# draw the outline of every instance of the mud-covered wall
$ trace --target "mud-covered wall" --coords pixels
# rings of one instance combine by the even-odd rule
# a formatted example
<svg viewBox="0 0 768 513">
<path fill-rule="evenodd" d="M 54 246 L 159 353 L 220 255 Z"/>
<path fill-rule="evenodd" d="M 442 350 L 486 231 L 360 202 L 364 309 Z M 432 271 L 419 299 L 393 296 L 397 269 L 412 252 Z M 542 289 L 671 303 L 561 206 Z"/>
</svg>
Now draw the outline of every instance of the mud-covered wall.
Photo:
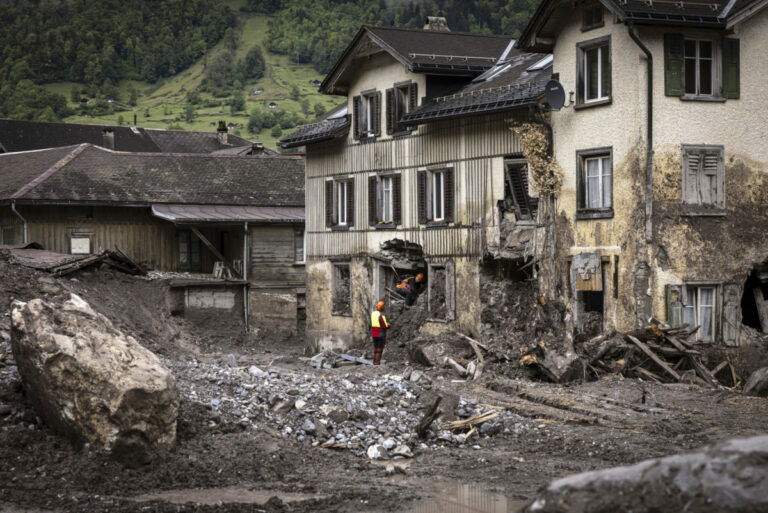
<svg viewBox="0 0 768 513">
<path fill-rule="evenodd" d="M 479 276 L 480 272 L 478 261 L 472 258 L 458 258 L 453 260 L 454 276 L 454 299 L 455 305 L 454 320 L 448 322 L 440 321 L 428 321 L 421 327 L 421 332 L 433 335 L 451 332 L 458 332 L 477 337 L 480 332 L 482 305 L 479 294 Z"/>
</svg>

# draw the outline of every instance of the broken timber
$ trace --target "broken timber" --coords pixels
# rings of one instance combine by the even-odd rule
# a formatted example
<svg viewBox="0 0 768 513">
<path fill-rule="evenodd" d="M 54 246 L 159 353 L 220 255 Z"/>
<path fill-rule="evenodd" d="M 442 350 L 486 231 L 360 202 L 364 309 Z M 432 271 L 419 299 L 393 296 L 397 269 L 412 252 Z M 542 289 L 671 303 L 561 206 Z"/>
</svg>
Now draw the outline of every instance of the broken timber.
<svg viewBox="0 0 768 513">
<path fill-rule="evenodd" d="M 346 354 L 339 354 L 339 357 L 346 360 L 351 361 L 362 364 L 369 365 L 373 365 L 373 362 L 362 358 Z"/>
<path fill-rule="evenodd" d="M 668 374 L 674 378 L 678 383 L 681 379 L 680 375 L 675 372 L 670 366 L 665 363 L 645 344 L 635 337 L 631 335 L 625 336 L 640 349 L 644 353 Z"/>
<path fill-rule="evenodd" d="M 207 248 L 221 261 L 230 269 L 237 278 L 243 278 L 241 273 L 237 271 L 232 263 L 222 255 L 202 233 L 194 226 L 190 226 L 190 229 Z"/>
<path fill-rule="evenodd" d="M 436 418 L 440 415 L 440 411 L 438 409 L 439 405 L 442 400 L 442 396 L 438 396 L 432 405 L 431 405 L 415 428 L 417 435 L 421 438 L 426 438 L 427 431 Z"/>
</svg>

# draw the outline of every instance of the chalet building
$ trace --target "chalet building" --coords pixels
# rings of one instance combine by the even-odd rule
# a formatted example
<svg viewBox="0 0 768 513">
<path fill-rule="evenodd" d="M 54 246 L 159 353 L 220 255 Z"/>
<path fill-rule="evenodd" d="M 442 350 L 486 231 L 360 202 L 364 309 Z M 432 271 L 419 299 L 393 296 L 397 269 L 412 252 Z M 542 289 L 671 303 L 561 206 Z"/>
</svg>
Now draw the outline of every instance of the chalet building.
<svg viewBox="0 0 768 513">
<path fill-rule="evenodd" d="M 768 332 L 768 138 L 766 77 L 768 73 L 768 3 L 763 0 L 732 0 L 720 2 L 612 0 L 563 2 L 543 0 L 516 45 L 520 50 L 553 53 L 553 73 L 572 95 L 573 104 L 551 114 L 555 157 L 564 171 L 564 183 L 556 199 L 557 269 L 555 292 L 572 306 L 577 332 L 591 327 L 625 330 L 647 323 L 651 316 L 697 330 L 692 338 L 733 346 L 742 344 L 749 327 Z"/>
<path fill-rule="evenodd" d="M 428 285 L 425 295 L 432 318 L 422 329 L 435 334 L 456 330 L 471 334 L 480 332 L 479 274 L 481 262 L 488 253 L 513 258 L 531 258 L 526 245 L 534 239 L 536 200 L 527 188 L 527 173 L 521 145 L 508 123 L 510 117 L 528 118 L 530 108 L 538 104 L 550 75 L 550 60 L 545 54 L 524 54 L 514 49 L 509 37 L 450 32 L 444 19 L 432 19 L 424 30 L 363 26 L 321 84 L 322 93 L 346 97 L 346 103 L 315 123 L 301 127 L 278 144 L 284 148 L 305 147 L 307 206 L 307 338 L 317 348 L 342 348 L 368 337 L 370 312 L 377 301 L 387 297 L 396 282 L 396 274 L 425 272 Z"/>
<path fill-rule="evenodd" d="M 0 153 L 25 151 L 58 147 L 87 143 L 118 151 L 162 153 L 211 153 L 222 152 L 230 154 L 251 155 L 274 155 L 276 151 L 265 149 L 262 145 L 228 133 L 228 128 L 224 122 L 220 122 L 216 132 L 208 132 L 154 129 L 131 126 L 119 126 L 31 121 L 7 119 L 0 119 Z"/>
<path fill-rule="evenodd" d="M 117 248 L 150 269 L 184 273 L 178 285 L 187 308 L 221 308 L 249 321 L 249 328 L 295 334 L 303 305 L 304 281 L 304 166 L 301 158 L 288 156 L 260 157 L 213 155 L 117 152 L 86 143 L 74 146 L 0 154 L 0 244 L 15 245 L 36 242 L 52 253 L 87 254 Z M 210 274 L 222 265 L 229 269 L 224 280 L 212 280 Z"/>
</svg>

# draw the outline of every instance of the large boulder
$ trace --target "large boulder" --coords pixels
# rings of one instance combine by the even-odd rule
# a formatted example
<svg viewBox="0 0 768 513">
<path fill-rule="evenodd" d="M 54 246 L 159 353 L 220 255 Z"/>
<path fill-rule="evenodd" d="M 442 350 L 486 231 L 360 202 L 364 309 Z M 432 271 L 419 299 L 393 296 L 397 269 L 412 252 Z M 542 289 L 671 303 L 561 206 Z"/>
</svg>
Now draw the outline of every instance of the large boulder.
<svg viewBox="0 0 768 513">
<path fill-rule="evenodd" d="M 147 463 L 169 451 L 174 446 L 179 399 L 174 377 L 155 355 L 113 326 L 111 321 L 95 311 L 81 298 L 73 294 L 69 298 L 50 302 L 35 298 L 27 303 L 16 301 L 12 302 L 12 350 L 27 394 L 38 414 L 57 432 L 111 454 L 126 465 L 134 466 Z"/>
<path fill-rule="evenodd" d="M 763 397 L 768 397 L 768 367 L 763 367 L 758 369 L 752 373 L 745 384 L 743 392 L 748 395 Z"/>
<path fill-rule="evenodd" d="M 700 452 L 644 461 L 635 465 L 582 473 L 553 481 L 537 499 L 522 511 L 526 513 L 597 513 L 627 511 L 635 513 L 677 513 L 683 511 L 702 513 L 716 513 L 732 512 L 747 513 L 768 511 L 768 435 L 731 440 Z"/>
</svg>

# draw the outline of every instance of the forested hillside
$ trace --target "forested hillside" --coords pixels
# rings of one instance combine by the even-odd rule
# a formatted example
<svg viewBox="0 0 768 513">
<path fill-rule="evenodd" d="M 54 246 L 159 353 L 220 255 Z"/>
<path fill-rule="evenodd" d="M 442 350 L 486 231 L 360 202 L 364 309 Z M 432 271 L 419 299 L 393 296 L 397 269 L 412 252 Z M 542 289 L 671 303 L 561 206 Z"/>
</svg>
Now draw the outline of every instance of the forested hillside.
<svg viewBox="0 0 768 513">
<path fill-rule="evenodd" d="M 288 55 L 292 61 L 299 63 L 310 63 L 321 73 L 327 72 L 348 43 L 350 39 L 362 24 L 405 27 L 422 27 L 426 16 L 439 15 L 446 17 L 452 31 L 482 32 L 518 36 L 537 4 L 538 0 L 377 0 L 248 0 L 246 9 L 274 15 L 269 25 L 267 48 L 273 52 Z"/>
</svg>

